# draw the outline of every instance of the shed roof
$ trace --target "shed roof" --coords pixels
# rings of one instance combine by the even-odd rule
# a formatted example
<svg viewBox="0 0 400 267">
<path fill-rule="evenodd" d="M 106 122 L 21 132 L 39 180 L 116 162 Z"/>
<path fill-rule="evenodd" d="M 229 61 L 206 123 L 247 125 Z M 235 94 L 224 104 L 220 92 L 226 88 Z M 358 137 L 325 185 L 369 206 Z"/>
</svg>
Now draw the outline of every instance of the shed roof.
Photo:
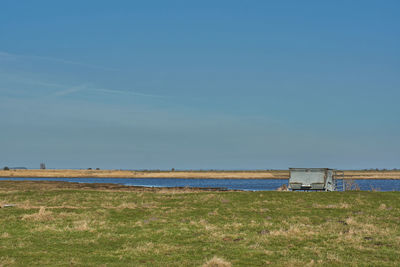
<svg viewBox="0 0 400 267">
<path fill-rule="evenodd" d="M 334 169 L 328 168 L 289 168 L 290 171 L 321 171 L 332 170 Z"/>
</svg>

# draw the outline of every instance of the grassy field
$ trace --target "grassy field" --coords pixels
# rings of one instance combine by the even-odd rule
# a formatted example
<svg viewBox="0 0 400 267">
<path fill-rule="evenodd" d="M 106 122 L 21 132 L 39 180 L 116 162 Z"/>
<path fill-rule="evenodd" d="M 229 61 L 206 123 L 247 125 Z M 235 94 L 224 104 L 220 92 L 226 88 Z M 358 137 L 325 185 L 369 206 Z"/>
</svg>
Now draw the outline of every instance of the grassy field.
<svg viewBox="0 0 400 267">
<path fill-rule="evenodd" d="M 118 170 L 68 170 L 57 169 L 35 170 L 29 169 L 27 170 L 0 170 L 0 177 L 62 177 L 81 178 L 85 177 L 94 178 L 205 178 L 224 179 L 228 178 L 237 179 L 241 178 L 248 179 L 288 179 L 289 175 L 289 170 L 265 170 L 243 171 L 154 171 L 140 171 Z M 400 170 L 376 171 L 366 171 L 348 170 L 344 172 L 344 179 L 400 179 Z"/>
<path fill-rule="evenodd" d="M 146 189 L 120 186 L 51 182 L 2 182 L 0 184 L 0 202 L 3 206 L 0 210 L 0 266 L 58 265 L 103 266 L 127 265 L 132 266 L 293 266 L 400 266 L 400 192 L 336 192 L 326 193 L 288 192 L 205 192 L 196 190 L 158 189 Z M 15 207 L 4 207 L 5 204 L 15 204 Z"/>
</svg>

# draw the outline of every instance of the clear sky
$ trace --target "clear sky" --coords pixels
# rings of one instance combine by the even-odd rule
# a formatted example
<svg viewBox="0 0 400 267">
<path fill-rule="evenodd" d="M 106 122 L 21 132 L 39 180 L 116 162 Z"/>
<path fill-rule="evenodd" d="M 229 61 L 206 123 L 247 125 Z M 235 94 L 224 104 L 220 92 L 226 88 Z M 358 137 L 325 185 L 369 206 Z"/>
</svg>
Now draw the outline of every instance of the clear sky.
<svg viewBox="0 0 400 267">
<path fill-rule="evenodd" d="M 67 1 L 25 1 L 3 0 L 0 4 L 0 166 L 38 168 L 41 161 L 51 168 L 198 169 L 260 169 L 298 167 L 367 168 L 400 168 L 400 1 L 281 1 Z"/>
</svg>

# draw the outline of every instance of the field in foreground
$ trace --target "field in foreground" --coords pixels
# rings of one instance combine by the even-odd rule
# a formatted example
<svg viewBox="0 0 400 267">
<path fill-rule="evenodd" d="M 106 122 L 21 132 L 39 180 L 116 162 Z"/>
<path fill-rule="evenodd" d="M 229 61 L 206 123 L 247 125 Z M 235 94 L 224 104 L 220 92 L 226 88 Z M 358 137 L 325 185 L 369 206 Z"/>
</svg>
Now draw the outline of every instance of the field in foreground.
<svg viewBox="0 0 400 267">
<path fill-rule="evenodd" d="M 142 266 L 201 266 L 215 256 L 234 266 L 263 266 L 267 265 L 290 266 L 334 265 L 341 266 L 357 265 L 364 266 L 400 266 L 400 192 L 338 192 L 324 193 L 286 192 L 204 192 L 196 190 L 158 189 L 145 189 L 125 187 L 116 185 L 101 185 L 54 182 L 1 182 L 0 184 L 0 202 L 3 206 L 0 210 L 0 265 L 51 265 L 114 266 L 119 265 Z M 15 204 L 15 207 L 4 207 L 5 204 Z"/>
</svg>

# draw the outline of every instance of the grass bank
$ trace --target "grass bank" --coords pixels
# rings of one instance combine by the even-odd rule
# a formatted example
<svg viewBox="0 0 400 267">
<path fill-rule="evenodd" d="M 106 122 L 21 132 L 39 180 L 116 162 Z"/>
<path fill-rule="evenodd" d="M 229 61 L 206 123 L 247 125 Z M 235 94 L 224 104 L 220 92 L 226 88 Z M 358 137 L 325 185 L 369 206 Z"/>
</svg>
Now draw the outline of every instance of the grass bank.
<svg viewBox="0 0 400 267">
<path fill-rule="evenodd" d="M 342 192 L 320 193 L 290 192 L 204 192 L 196 190 L 148 189 L 118 186 L 51 182 L 2 182 L 0 184 L 0 203 L 17 205 L 0 209 L 0 266 L 54 265 L 109 266 L 125 265 L 136 266 L 201 266 L 211 260 L 233 266 L 318 266 L 323 265 L 336 266 L 365 265 L 378 266 L 398 266 L 400 257 L 400 192 Z"/>
<path fill-rule="evenodd" d="M 0 170 L 0 177 L 53 177 L 66 178 L 64 177 L 73 178 L 201 178 L 205 179 L 209 178 L 218 179 L 234 178 L 255 179 L 287 179 L 289 175 L 288 171 L 281 170 L 271 171 L 141 171 L 119 170 L 72 170 L 68 169 L 64 170 L 58 169 L 34 170 L 29 169 L 27 170 Z"/>
<path fill-rule="evenodd" d="M 213 170 L 209 171 L 158 171 L 154 170 L 144 171 L 118 170 L 93 170 L 49 169 L 43 170 L 24 169 L 20 170 L 0 170 L 0 177 L 33 177 L 44 178 L 48 177 L 55 178 L 134 178 L 187 178 L 220 179 L 289 179 L 289 170 L 280 170 L 228 171 L 217 171 Z M 400 179 L 400 170 L 375 171 L 375 170 L 362 171 L 354 170 L 346 170 L 344 173 L 344 179 Z"/>
</svg>

